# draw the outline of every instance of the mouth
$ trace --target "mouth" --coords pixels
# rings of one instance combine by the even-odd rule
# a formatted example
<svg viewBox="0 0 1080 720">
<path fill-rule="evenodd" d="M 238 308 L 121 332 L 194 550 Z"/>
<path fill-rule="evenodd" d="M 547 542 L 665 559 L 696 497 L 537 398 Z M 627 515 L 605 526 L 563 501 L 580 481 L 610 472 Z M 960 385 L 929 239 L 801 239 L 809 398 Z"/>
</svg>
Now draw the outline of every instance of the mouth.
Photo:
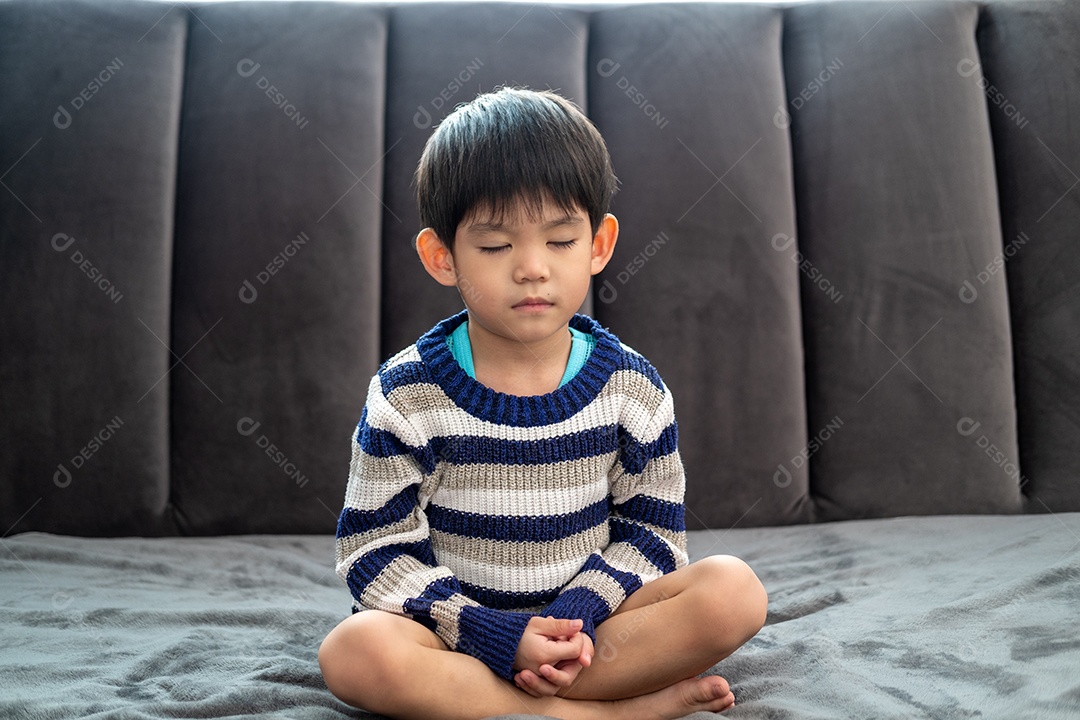
<svg viewBox="0 0 1080 720">
<path fill-rule="evenodd" d="M 512 306 L 513 309 L 522 310 L 541 310 L 553 306 L 553 303 L 542 298 L 534 297 L 530 297 L 524 299 Z"/>
</svg>

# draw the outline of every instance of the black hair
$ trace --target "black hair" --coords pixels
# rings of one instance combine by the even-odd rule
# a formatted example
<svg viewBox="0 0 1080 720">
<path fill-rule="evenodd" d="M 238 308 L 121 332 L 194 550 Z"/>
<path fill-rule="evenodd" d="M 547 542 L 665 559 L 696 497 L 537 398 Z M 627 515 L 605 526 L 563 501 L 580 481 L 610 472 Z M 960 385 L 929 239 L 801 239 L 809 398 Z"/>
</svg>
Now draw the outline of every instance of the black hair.
<svg viewBox="0 0 1080 720">
<path fill-rule="evenodd" d="M 481 95 L 454 110 L 440 124 L 427 141 L 414 178 L 422 227 L 431 227 L 451 252 L 458 225 L 473 212 L 490 212 L 492 218 L 499 221 L 520 202 L 531 217 L 539 217 L 544 202 L 552 202 L 568 213 L 580 209 L 588 215 L 594 235 L 608 209 L 617 184 L 603 137 L 575 104 L 555 93 L 518 88 L 504 88 Z"/>
</svg>

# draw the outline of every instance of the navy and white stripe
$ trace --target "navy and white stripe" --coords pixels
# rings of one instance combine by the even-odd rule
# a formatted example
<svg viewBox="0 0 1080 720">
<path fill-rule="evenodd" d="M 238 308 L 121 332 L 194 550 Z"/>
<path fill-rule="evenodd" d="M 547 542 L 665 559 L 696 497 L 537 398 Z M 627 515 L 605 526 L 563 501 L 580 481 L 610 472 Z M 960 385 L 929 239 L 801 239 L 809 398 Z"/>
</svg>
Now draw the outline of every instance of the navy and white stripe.
<svg viewBox="0 0 1080 720">
<path fill-rule="evenodd" d="M 346 497 L 337 532 L 337 571 L 351 588 L 355 609 L 375 608 L 412 617 L 437 633 L 452 648 L 478 657 L 502 677 L 510 679 L 516 649 L 528 620 L 536 614 L 582 619 L 589 634 L 641 585 L 686 564 L 683 476 L 671 395 L 652 365 L 589 317 L 576 315 L 570 325 L 593 336 L 597 342 L 584 367 L 566 384 L 545 396 L 519 397 L 495 392 L 469 377 L 452 357 L 445 338 L 468 317 L 464 311 L 438 324 L 414 345 L 389 360 L 372 380 L 363 414 L 355 435 Z"/>
</svg>

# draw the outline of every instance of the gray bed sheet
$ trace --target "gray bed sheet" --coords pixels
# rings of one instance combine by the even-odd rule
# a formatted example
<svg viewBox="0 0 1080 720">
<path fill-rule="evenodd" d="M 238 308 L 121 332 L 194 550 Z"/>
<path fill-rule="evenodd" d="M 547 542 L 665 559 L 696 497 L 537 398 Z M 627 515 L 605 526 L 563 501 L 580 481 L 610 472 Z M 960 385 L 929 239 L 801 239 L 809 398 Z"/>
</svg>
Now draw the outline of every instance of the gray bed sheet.
<svg viewBox="0 0 1080 720">
<path fill-rule="evenodd" d="M 730 718 L 1080 718 L 1080 513 L 1057 515 L 905 518 L 791 527 L 692 532 L 691 557 L 730 552 L 754 565 L 771 595 L 767 627 L 746 646 L 712 670 L 730 679 L 738 705 L 723 715 Z M 316 718 L 375 717 L 342 705 L 325 690 L 315 658 L 319 641 L 348 611 L 348 591 L 331 570 L 333 538 L 321 536 L 255 536 L 155 539 L 88 539 L 30 533 L 0 539 L 0 718 Z"/>
</svg>

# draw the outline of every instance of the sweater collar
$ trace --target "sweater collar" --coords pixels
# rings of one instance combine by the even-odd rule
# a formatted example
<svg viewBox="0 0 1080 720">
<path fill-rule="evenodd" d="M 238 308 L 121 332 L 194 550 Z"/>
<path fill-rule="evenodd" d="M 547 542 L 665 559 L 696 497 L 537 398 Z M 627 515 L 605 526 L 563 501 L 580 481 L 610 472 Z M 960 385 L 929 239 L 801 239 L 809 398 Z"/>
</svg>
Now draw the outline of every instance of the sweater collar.
<svg viewBox="0 0 1080 720">
<path fill-rule="evenodd" d="M 519 396 L 498 392 L 469 377 L 454 359 L 446 342 L 448 335 L 469 318 L 466 309 L 437 324 L 417 341 L 417 349 L 433 380 L 455 404 L 479 419 L 503 425 L 528 426 L 560 422 L 574 415 L 595 399 L 618 366 L 622 350 L 619 340 L 587 315 L 575 314 L 568 324 L 577 330 L 594 335 L 596 345 L 582 368 L 570 382 L 545 395 Z"/>
</svg>

